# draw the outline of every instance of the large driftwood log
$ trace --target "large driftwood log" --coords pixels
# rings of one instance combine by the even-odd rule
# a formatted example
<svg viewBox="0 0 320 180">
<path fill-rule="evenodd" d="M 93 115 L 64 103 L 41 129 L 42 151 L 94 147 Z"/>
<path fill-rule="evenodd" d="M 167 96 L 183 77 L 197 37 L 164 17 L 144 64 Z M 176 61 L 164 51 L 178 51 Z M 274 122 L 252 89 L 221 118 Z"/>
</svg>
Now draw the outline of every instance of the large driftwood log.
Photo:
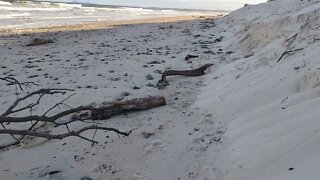
<svg viewBox="0 0 320 180">
<path fill-rule="evenodd" d="M 167 104 L 165 98 L 161 96 L 157 97 L 150 96 L 150 97 L 141 98 L 137 98 L 125 101 L 119 102 L 114 102 L 104 103 L 104 106 L 97 108 L 95 108 L 91 109 L 91 119 L 96 120 L 107 119 L 115 115 L 126 113 L 134 111 L 139 111 L 146 110 L 160 106 Z"/>
<path fill-rule="evenodd" d="M 50 43 L 54 43 L 54 41 L 50 39 L 39 38 L 35 38 L 31 40 L 27 45 L 28 46 L 36 46 Z"/>
<path fill-rule="evenodd" d="M 156 86 L 158 89 L 162 89 L 169 85 L 169 84 L 166 78 L 167 78 L 167 76 L 181 75 L 184 76 L 200 76 L 204 75 L 206 70 L 210 67 L 214 65 L 212 64 L 206 64 L 198 68 L 189 70 L 169 70 L 162 73 L 162 77 L 161 78 L 158 82 Z"/>
</svg>

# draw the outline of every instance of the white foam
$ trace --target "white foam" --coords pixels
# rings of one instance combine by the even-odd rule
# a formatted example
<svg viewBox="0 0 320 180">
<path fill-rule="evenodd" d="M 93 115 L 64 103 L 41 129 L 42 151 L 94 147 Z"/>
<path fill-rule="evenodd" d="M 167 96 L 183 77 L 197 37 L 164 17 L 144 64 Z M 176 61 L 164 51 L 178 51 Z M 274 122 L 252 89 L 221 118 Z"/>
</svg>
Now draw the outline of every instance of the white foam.
<svg viewBox="0 0 320 180">
<path fill-rule="evenodd" d="M 43 2 L 39 2 L 35 3 L 30 1 L 26 1 L 26 3 L 20 4 L 4 5 L 0 6 L 0 20 L 1 18 L 0 28 L 9 27 L 7 26 L 14 27 L 17 25 L 20 27 L 42 27 L 54 25 L 79 24 L 88 22 L 103 21 L 128 20 L 139 19 L 151 18 L 158 17 L 165 17 L 181 15 L 196 15 L 198 12 L 184 12 L 172 10 L 156 10 L 143 8 L 125 7 L 114 8 L 112 7 L 84 7 L 80 4 L 57 3 Z M 28 18 L 27 22 L 22 19 Z M 31 21 L 34 24 L 30 24 Z M 0 1 L 1 3 L 4 1 Z"/>
<path fill-rule="evenodd" d="M 0 19 L 11 19 L 16 18 L 27 17 L 31 15 L 28 13 L 21 13 L 19 14 L 13 14 L 5 15 L 7 14 L 3 15 L 0 15 Z"/>
<path fill-rule="evenodd" d="M 140 8 L 134 8 L 126 7 L 123 7 L 119 8 L 113 10 L 119 11 L 134 12 L 152 12 L 155 10 Z"/>
<path fill-rule="evenodd" d="M 51 8 L 41 7 L 25 7 L 9 6 L 11 7 L 7 6 L 0 6 L 0 10 L 3 9 L 1 10 L 17 11 L 64 11 L 68 9 L 62 8 L 53 8 L 49 7 Z"/>
<path fill-rule="evenodd" d="M 161 10 L 161 12 L 170 13 L 175 12 L 177 11 L 171 10 Z"/>
<path fill-rule="evenodd" d="M 82 8 L 82 5 L 80 4 L 74 4 L 60 3 L 55 3 L 55 5 L 57 5 L 61 7 L 70 8 Z"/>
<path fill-rule="evenodd" d="M 5 5 L 10 5 L 8 6 L 13 5 L 9 2 L 0 1 L 0 6 Z"/>
</svg>

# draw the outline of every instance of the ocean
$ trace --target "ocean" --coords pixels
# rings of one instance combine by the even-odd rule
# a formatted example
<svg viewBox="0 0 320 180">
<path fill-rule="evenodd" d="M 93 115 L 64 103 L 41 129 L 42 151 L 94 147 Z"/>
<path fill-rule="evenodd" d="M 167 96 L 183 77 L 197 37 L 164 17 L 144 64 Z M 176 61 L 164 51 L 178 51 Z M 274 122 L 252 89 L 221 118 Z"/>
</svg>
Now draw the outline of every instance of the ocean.
<svg viewBox="0 0 320 180">
<path fill-rule="evenodd" d="M 185 16 L 193 15 L 196 16 L 213 16 L 226 12 L 220 12 L 201 10 L 173 9 L 149 8 L 131 7 L 113 6 L 92 4 L 45 2 L 35 2 L 28 1 L 13 3 L 2 1 L 0 1 L 0 29 L 7 28 L 13 28 L 17 29 L 42 27 L 66 25 L 79 24 L 103 21 L 121 21 L 142 19 L 162 17 Z"/>
</svg>

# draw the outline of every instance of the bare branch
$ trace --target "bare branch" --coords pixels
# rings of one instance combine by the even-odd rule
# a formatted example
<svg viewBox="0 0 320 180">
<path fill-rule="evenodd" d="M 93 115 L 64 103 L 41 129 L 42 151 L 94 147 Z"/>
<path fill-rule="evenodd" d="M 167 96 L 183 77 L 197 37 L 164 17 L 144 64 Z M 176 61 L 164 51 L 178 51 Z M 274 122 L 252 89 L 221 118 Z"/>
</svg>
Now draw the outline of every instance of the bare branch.
<svg viewBox="0 0 320 180">
<path fill-rule="evenodd" d="M 305 48 L 300 48 L 298 49 L 290 50 L 286 50 L 285 53 L 284 51 L 277 61 L 277 63 L 279 63 L 283 57 L 287 54 L 302 50 Z"/>
<path fill-rule="evenodd" d="M 15 139 L 15 140 L 20 141 L 12 134 L 9 135 Z M 2 122 L 1 124 L 4 129 L 8 129 L 6 127 Z"/>
<path fill-rule="evenodd" d="M 153 97 L 139 98 L 118 102 L 118 101 L 106 103 L 99 107 L 87 106 L 79 106 L 75 108 L 72 108 L 65 103 L 69 99 L 75 94 L 70 95 L 54 105 L 41 115 L 33 115 L 32 111 L 34 107 L 39 106 L 46 95 L 57 95 L 55 94 L 63 95 L 74 90 L 70 89 L 52 88 L 42 89 L 27 94 L 17 99 L 7 108 L 5 112 L 0 115 L 0 123 L 4 129 L 0 129 L 0 134 L 7 134 L 12 136 L 16 141 L 0 147 L 0 149 L 6 148 L 15 145 L 19 144 L 24 137 L 28 136 L 52 139 L 62 139 L 68 137 L 78 137 L 94 144 L 97 143 L 94 139 L 98 130 L 110 131 L 119 134 L 117 135 L 129 136 L 132 131 L 124 132 L 114 128 L 104 127 L 96 125 L 89 126 L 76 130 L 71 130 L 68 125 L 74 122 L 79 121 L 84 122 L 84 120 L 98 120 L 107 119 L 114 115 L 135 111 L 145 110 L 167 104 L 164 97 Z M 56 124 L 55 127 L 64 125 L 67 132 L 59 134 L 50 134 L 52 133 L 38 131 L 37 129 L 42 128 L 42 126 L 38 127 L 39 122 Z M 31 126 L 22 130 L 12 129 L 7 129 L 4 123 L 25 123 L 30 121 Z M 60 108 L 60 104 L 66 106 L 71 109 L 61 111 L 51 116 L 47 116 L 48 113 L 58 107 Z M 1 78 L 0 80 L 4 80 L 11 83 L 14 83 L 22 89 L 22 84 L 13 78 Z M 74 116 L 65 122 L 61 121 L 60 118 L 70 115 L 75 113 L 83 113 L 79 116 Z M 82 136 L 82 132 L 94 130 L 92 139 Z M 30 109 L 30 115 L 18 117 L 16 113 Z M 18 108 L 22 104 L 31 99 L 36 101 Z M 18 139 L 15 135 L 21 136 Z M 33 98 L 34 96 L 38 96 L 37 98 Z"/>
<path fill-rule="evenodd" d="M 26 109 L 30 109 L 30 110 L 34 107 L 40 104 L 40 99 L 41 101 L 42 97 L 44 97 L 45 94 L 41 94 L 37 100 L 37 102 L 36 103 L 32 103 L 26 106 L 16 110 L 11 110 L 13 111 L 9 114 L 14 114 L 14 113 L 22 111 Z"/>
<path fill-rule="evenodd" d="M 76 93 L 72 94 L 58 103 L 56 104 L 44 113 L 43 116 L 47 116 L 45 115 L 50 112 L 52 110 L 62 104 L 64 104 L 65 101 L 69 99 L 73 96 L 76 95 L 74 94 Z"/>
<path fill-rule="evenodd" d="M 21 91 L 23 91 L 22 85 L 23 86 L 30 87 L 30 85 L 40 86 L 34 82 L 20 82 L 16 79 L 12 77 L 8 77 L 10 76 L 6 77 L 0 77 L 0 81 L 1 80 L 5 81 L 13 85 L 18 85 Z"/>
<path fill-rule="evenodd" d="M 4 129 L 0 129 L 0 134 L 12 134 L 17 135 L 39 137 L 51 139 L 60 139 L 60 140 L 67 137 L 71 137 L 73 136 L 82 138 L 84 138 L 79 135 L 82 133 L 89 130 L 103 130 L 117 133 L 117 134 L 125 136 L 129 136 L 130 135 L 132 131 L 124 132 L 114 128 L 105 127 L 101 127 L 96 125 L 92 125 L 92 126 L 85 127 L 78 130 L 67 132 L 69 133 L 59 134 L 51 134 L 38 132 L 25 130 Z"/>
<path fill-rule="evenodd" d="M 65 125 L 65 123 L 61 124 L 56 122 L 55 121 L 62 117 L 75 113 L 82 111 L 92 111 L 92 116 L 88 118 L 95 120 L 100 119 L 107 119 L 114 115 L 121 114 L 127 112 L 134 111 L 145 110 L 156 107 L 167 104 L 164 97 L 147 97 L 145 98 L 140 98 L 132 99 L 127 101 L 119 102 L 110 102 L 104 106 L 95 108 L 91 106 L 80 106 L 72 109 L 66 110 L 49 117 L 45 116 L 39 116 L 37 115 L 21 117 L 4 117 L 0 116 L 0 123 L 4 123 L 6 122 L 10 123 L 12 122 L 17 123 L 33 121 L 49 122 L 61 125 Z M 77 120 L 81 120 L 81 118 L 75 118 L 75 120 L 69 122 L 73 122 Z"/>
<path fill-rule="evenodd" d="M 49 117 L 43 116 L 34 115 L 30 116 L 20 117 L 4 117 L 0 116 L 0 123 L 8 122 L 9 123 L 13 122 L 17 123 L 33 121 L 48 122 L 52 122 L 52 123 L 56 120 L 60 118 L 77 112 L 87 110 L 91 110 L 92 108 L 93 107 L 85 106 L 79 106 L 79 107 L 61 112 Z"/>
<path fill-rule="evenodd" d="M 13 111 L 13 110 L 20 102 L 25 100 L 33 96 L 38 95 L 42 96 L 45 95 L 63 94 L 64 94 L 68 91 L 75 91 L 71 89 L 41 89 L 36 91 L 35 91 L 28 94 L 23 97 L 19 98 L 7 109 L 5 113 L 3 113 L 0 117 L 8 116 L 9 115 L 16 112 L 20 112 L 18 111 Z M 39 100 L 43 97 L 41 97 L 37 100 L 41 101 Z M 28 108 L 22 108 L 22 110 L 26 109 Z"/>
<path fill-rule="evenodd" d="M 0 149 L 4 149 L 12 146 L 18 145 L 24 137 L 23 135 L 22 137 L 18 139 L 18 140 L 8 144 L 2 145 L 0 145 Z"/>
<path fill-rule="evenodd" d="M 22 84 L 16 79 L 12 77 L 7 77 L 1 78 L 0 76 L 0 80 L 2 80 L 8 82 L 12 84 L 17 84 L 19 87 L 21 91 L 23 91 Z"/>
</svg>

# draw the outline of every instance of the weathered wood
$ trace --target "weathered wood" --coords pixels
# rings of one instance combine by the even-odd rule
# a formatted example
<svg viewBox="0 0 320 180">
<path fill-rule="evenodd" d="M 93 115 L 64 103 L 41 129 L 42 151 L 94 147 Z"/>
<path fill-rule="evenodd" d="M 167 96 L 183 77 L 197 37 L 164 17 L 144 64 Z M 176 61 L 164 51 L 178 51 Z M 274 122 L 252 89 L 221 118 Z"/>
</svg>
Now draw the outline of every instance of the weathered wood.
<svg viewBox="0 0 320 180">
<path fill-rule="evenodd" d="M 169 70 L 162 73 L 162 77 L 161 78 L 158 82 L 156 86 L 158 89 L 162 89 L 169 85 L 168 81 L 166 79 L 167 76 L 181 75 L 184 76 L 200 76 L 204 75 L 206 70 L 210 67 L 214 65 L 212 64 L 206 64 L 198 68 L 189 70 Z"/>
<path fill-rule="evenodd" d="M 87 120 L 100 120 L 107 119 L 114 115 L 135 111 L 141 111 L 167 104 L 164 97 L 152 97 L 138 98 L 125 101 L 119 101 L 104 103 L 102 106 L 96 107 L 92 105 L 84 106 L 80 106 L 72 108 L 64 103 L 75 94 L 70 95 L 66 98 L 55 104 L 41 115 L 37 114 L 20 117 L 16 115 L 21 112 L 34 109 L 34 107 L 39 107 L 42 100 L 46 95 L 66 94 L 66 93 L 75 90 L 69 89 L 50 88 L 48 89 L 42 89 L 28 93 L 26 95 L 16 99 L 0 116 L 0 124 L 3 128 L 0 128 L 0 134 L 8 134 L 16 141 L 2 145 L 0 143 L 0 149 L 4 149 L 19 144 L 27 138 L 28 136 L 49 139 L 62 139 L 68 137 L 78 137 L 94 144 L 99 143 L 94 140 L 94 136 L 90 139 L 80 134 L 86 131 L 97 130 L 109 131 L 117 133 L 118 135 L 129 136 L 132 130 L 126 132 L 113 128 L 95 125 L 85 127 L 78 129 L 70 129 L 68 125 L 72 123 Z M 58 134 L 52 133 L 46 128 L 48 123 L 52 123 L 55 127 L 64 126 L 68 132 Z M 29 128 L 21 129 L 8 129 L 5 123 L 22 123 L 27 124 L 28 122 L 32 124 Z M 64 110 L 51 116 L 47 116 L 48 113 L 61 105 L 67 106 L 71 109 Z M 8 78 L 0 78 L 1 81 L 12 82 L 21 86 L 25 85 L 14 79 Z M 67 121 L 60 119 L 63 117 L 69 116 L 70 114 L 72 118 Z M 26 101 L 31 104 L 20 107 L 17 106 Z M 36 96 L 40 96 L 34 100 L 37 102 L 30 103 L 29 100 Z M 37 127 L 41 122 L 42 124 Z"/>
<path fill-rule="evenodd" d="M 194 55 L 188 54 L 185 58 L 186 61 L 189 61 L 189 59 L 194 58 L 200 57 L 198 55 Z"/>
<path fill-rule="evenodd" d="M 146 110 L 160 106 L 164 105 L 166 104 L 166 100 L 164 97 L 160 96 L 151 96 L 149 97 L 141 98 L 137 98 L 125 101 L 115 102 L 109 102 L 103 103 L 105 104 L 100 107 L 94 108 L 95 107 L 90 108 L 91 115 L 88 114 L 84 115 L 85 116 L 90 116 L 88 117 L 84 117 L 85 118 L 89 118 L 95 120 L 99 120 L 108 119 L 115 115 L 117 115 L 122 114 L 134 111 L 141 111 Z M 83 114 L 79 116 L 83 118 Z"/>
<path fill-rule="evenodd" d="M 27 45 L 28 46 L 36 46 L 50 43 L 54 43 L 54 41 L 50 39 L 36 38 L 32 39 Z"/>
<path fill-rule="evenodd" d="M 304 49 L 305 48 L 300 48 L 298 49 L 290 50 L 286 50 L 285 53 L 284 51 L 277 61 L 277 63 L 279 63 L 283 57 L 287 54 L 297 52 L 295 51 L 300 51 Z"/>
</svg>

